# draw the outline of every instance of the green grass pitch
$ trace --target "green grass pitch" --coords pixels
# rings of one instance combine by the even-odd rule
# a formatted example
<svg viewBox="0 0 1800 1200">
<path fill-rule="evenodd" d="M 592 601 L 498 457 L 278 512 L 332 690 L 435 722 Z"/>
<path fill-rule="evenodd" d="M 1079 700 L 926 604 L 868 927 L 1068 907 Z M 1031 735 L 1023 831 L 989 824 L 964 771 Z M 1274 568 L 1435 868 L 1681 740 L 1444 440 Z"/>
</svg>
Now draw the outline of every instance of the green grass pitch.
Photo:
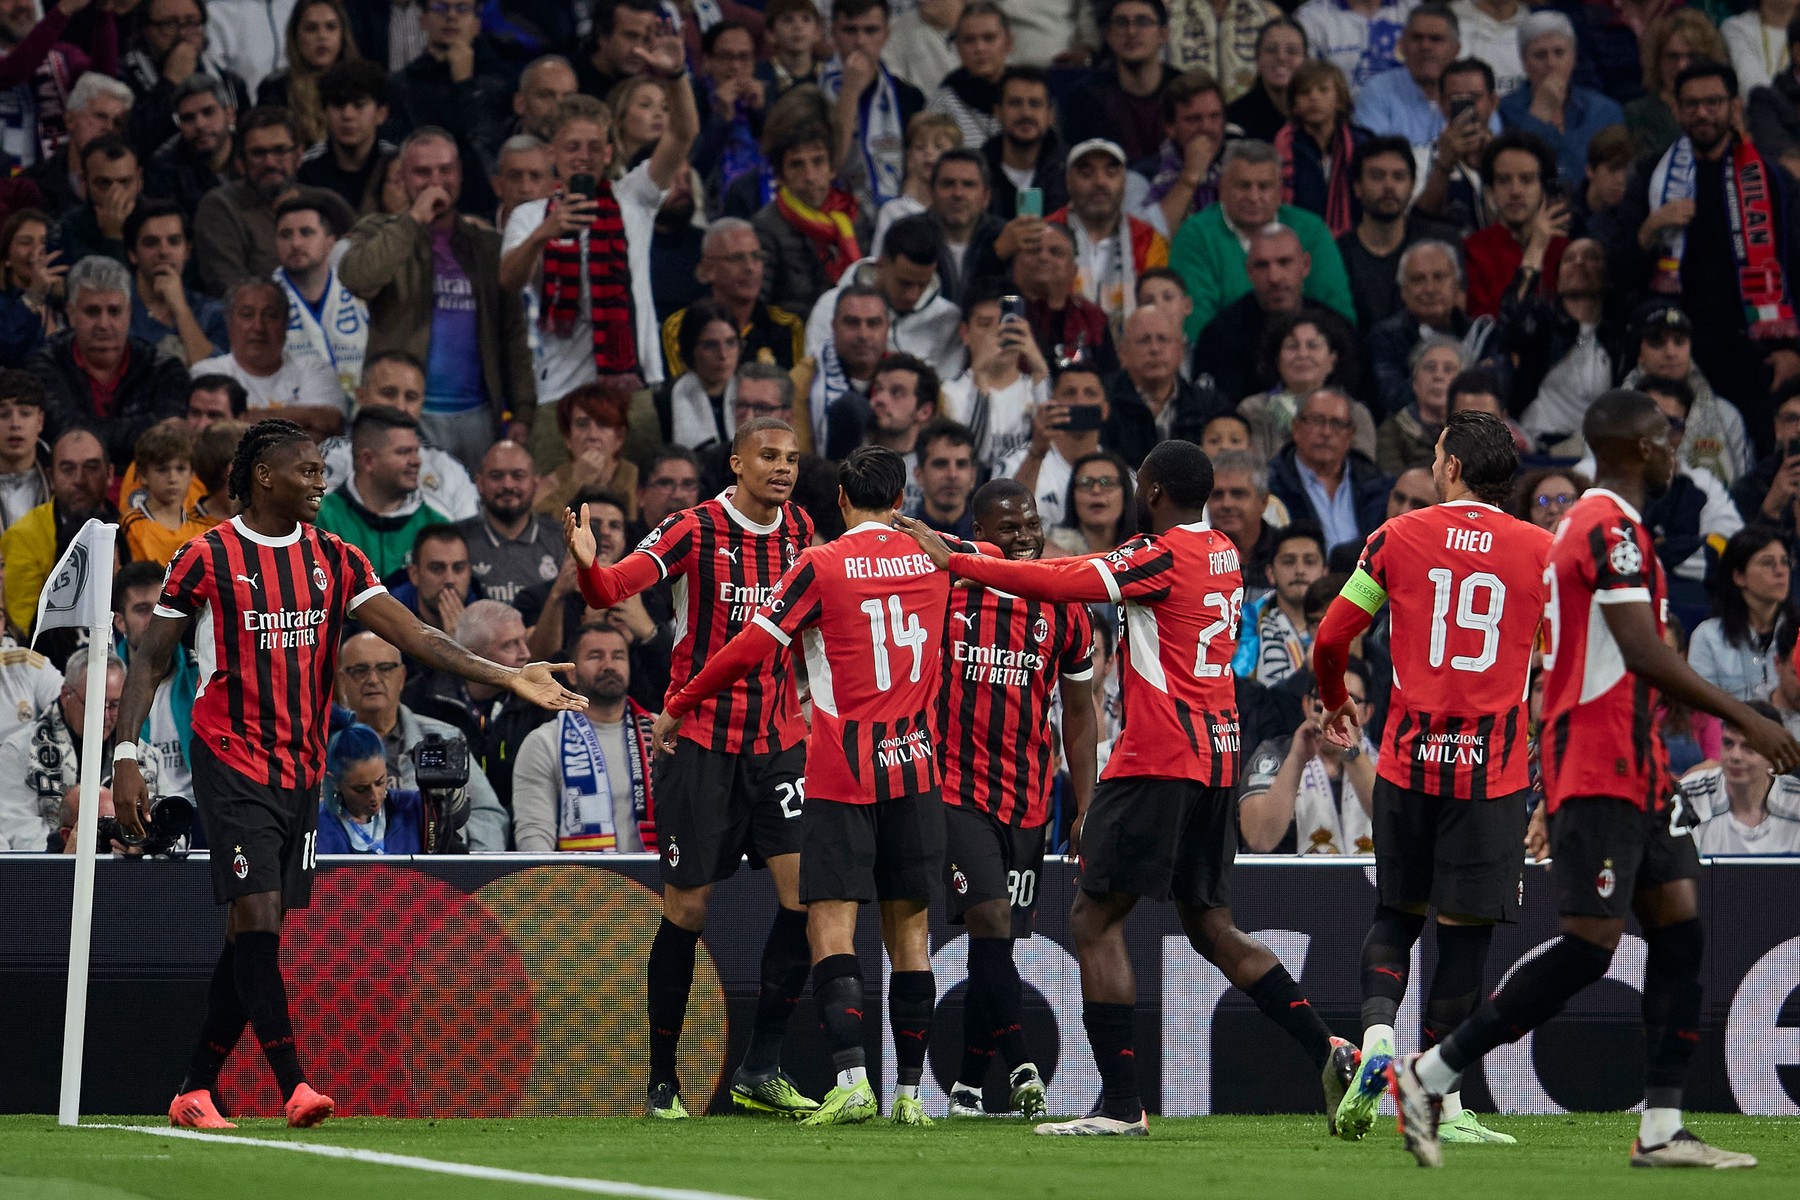
<svg viewBox="0 0 1800 1200">
<path fill-rule="evenodd" d="M 1386 1120 L 1360 1145 L 1329 1139 L 1322 1117 L 1276 1116 L 1152 1120 L 1150 1139 L 1050 1139 L 1034 1137 L 1020 1121 L 977 1120 L 908 1131 L 879 1121 L 857 1128 L 811 1131 L 774 1119 L 726 1116 L 663 1124 L 636 1119 L 423 1120 L 342 1119 L 310 1131 L 290 1131 L 277 1121 L 243 1121 L 239 1134 L 261 1139 L 309 1142 L 523 1171 L 774 1200 L 1070 1199 L 1085 1200 L 1225 1196 L 1285 1200 L 1525 1197 L 1642 1200 L 1800 1197 L 1800 1120 L 1696 1114 L 1691 1125 L 1707 1139 L 1758 1155 L 1763 1165 L 1746 1172 L 1632 1171 L 1625 1162 L 1636 1119 L 1628 1113 L 1495 1118 L 1493 1124 L 1521 1139 L 1517 1147 L 1449 1146 L 1442 1172 L 1416 1169 Z M 323 1158 L 262 1147 L 214 1144 L 111 1130 L 61 1129 L 50 1116 L 0 1116 L 0 1196 L 13 1200 L 95 1200 L 219 1198 L 233 1200 L 519 1200 L 575 1194 L 544 1185 L 455 1178 L 408 1168 Z M 149 1118 L 87 1118 L 148 1126 Z"/>
</svg>

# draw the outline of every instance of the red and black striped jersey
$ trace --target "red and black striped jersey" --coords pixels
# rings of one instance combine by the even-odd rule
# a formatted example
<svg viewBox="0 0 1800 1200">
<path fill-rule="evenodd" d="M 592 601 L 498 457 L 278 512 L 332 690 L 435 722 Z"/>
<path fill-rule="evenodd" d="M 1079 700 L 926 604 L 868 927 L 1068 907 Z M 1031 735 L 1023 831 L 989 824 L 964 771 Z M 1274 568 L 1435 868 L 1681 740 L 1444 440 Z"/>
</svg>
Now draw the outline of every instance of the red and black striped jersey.
<svg viewBox="0 0 1800 1200">
<path fill-rule="evenodd" d="M 1529 785 L 1527 697 L 1532 656 L 1546 607 L 1545 567 L 1552 539 L 1547 531 L 1481 502 L 1466 499 L 1411 512 L 1386 522 L 1368 538 L 1357 568 L 1384 594 L 1391 611 L 1393 688 L 1377 771 L 1396 786 L 1436 796 L 1479 800 L 1518 792 Z M 1351 597 L 1368 609 L 1379 604 L 1374 593 Z"/>
<path fill-rule="evenodd" d="M 940 682 L 950 574 L 939 571 L 908 535 L 873 521 L 862 523 L 826 545 L 806 548 L 753 620 L 784 647 L 800 637 L 811 689 L 812 723 L 807 745 L 807 793 L 809 798 L 864 804 L 928 792 L 939 786 L 940 774 L 931 716 Z"/>
<path fill-rule="evenodd" d="M 1585 492 L 1564 518 L 1551 548 L 1546 578 L 1549 585 L 1548 640 L 1540 746 L 1545 797 L 1552 813 L 1563 800 L 1576 796 L 1615 796 L 1650 811 L 1659 810 L 1675 790 L 1657 714 L 1658 697 L 1648 682 L 1630 673 L 1601 609 L 1608 604 L 1648 603 L 1659 635 L 1666 625 L 1667 587 L 1652 535 L 1633 506 L 1609 490 L 1594 488 Z"/>
<path fill-rule="evenodd" d="M 940 735 L 943 796 L 947 803 L 988 813 L 1005 825 L 1034 828 L 1048 820 L 1052 754 L 1049 714 L 1059 677 L 1085 687 L 1092 676 L 1092 624 L 1084 606 L 1022 599 L 999 590 L 977 586 L 951 591 L 942 687 L 938 695 L 937 726 Z"/>
<path fill-rule="evenodd" d="M 671 578 L 675 627 L 671 663 L 671 692 L 704 669 L 707 661 L 750 621 L 813 538 L 813 523 L 801 506 L 786 502 L 768 526 L 756 524 L 730 502 L 731 488 L 719 496 L 666 518 L 615 568 L 595 568 L 593 573 L 630 572 L 635 561 L 653 564 L 657 574 L 642 581 L 644 587 L 661 578 Z M 790 659 L 783 653 L 695 709 L 680 735 L 714 751 L 761 753 L 797 745 L 805 736 Z"/>
<path fill-rule="evenodd" d="M 1236 650 L 1243 594 L 1238 553 L 1227 537 L 1201 522 L 1132 538 L 1109 554 L 1035 562 L 1016 562 L 969 555 L 952 556 L 952 571 L 969 579 L 1018 594 L 1063 601 L 1110 601 L 1121 606 L 1120 666 L 1122 728 L 1101 778 L 1150 777 L 1190 780 L 1212 787 L 1234 786 L 1239 770 L 1239 724 L 1231 662 Z"/>
<path fill-rule="evenodd" d="M 268 538 L 253 532 L 238 516 L 185 543 L 172 560 L 156 610 L 163 617 L 196 617 L 195 638 L 200 680 L 192 714 L 192 733 L 232 769 L 275 788 L 309 788 L 318 784 L 323 768 L 338 650 L 346 620 L 366 599 L 385 591 L 363 551 L 305 522 L 284 538 Z"/>
</svg>

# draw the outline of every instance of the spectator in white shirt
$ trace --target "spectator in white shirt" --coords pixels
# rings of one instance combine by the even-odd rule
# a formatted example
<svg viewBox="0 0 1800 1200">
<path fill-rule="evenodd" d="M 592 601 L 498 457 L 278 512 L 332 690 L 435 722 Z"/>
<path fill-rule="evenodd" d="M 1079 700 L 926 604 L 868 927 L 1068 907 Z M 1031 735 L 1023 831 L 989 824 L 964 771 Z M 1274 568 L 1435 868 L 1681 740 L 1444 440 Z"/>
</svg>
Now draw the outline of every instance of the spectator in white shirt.
<svg viewBox="0 0 1800 1200">
<path fill-rule="evenodd" d="M 1049 401 L 1034 408 L 1031 439 L 1005 460 L 1000 474 L 1015 479 L 1033 491 L 1041 519 L 1047 528 L 1063 523 L 1074 462 L 1099 448 L 1100 429 L 1110 413 L 1105 384 L 1098 368 L 1086 363 L 1070 364 L 1056 376 Z"/>
<path fill-rule="evenodd" d="M 679 174 L 687 169 L 687 154 L 698 132 L 698 114 L 682 63 L 680 39 L 664 35 L 649 49 L 635 49 L 640 68 L 664 77 L 670 105 L 667 127 L 647 160 L 628 170 L 618 182 L 607 182 L 614 152 L 609 109 L 591 97 L 576 94 L 559 103 L 553 123 L 549 155 L 559 183 L 552 197 L 520 205 L 509 218 L 503 240 L 499 280 L 505 290 L 533 289 L 540 314 L 537 383 L 540 422 L 553 418 L 556 401 L 579 386 L 597 380 L 600 368 L 590 290 L 586 283 L 615 269 L 589 259 L 590 226 L 605 209 L 616 208 L 626 244 L 625 270 L 631 290 L 635 371 L 647 383 L 660 383 L 664 373 L 651 277 L 650 252 L 657 212 Z M 543 263 L 548 247 L 573 247 L 578 259 L 577 317 L 566 332 L 553 325 L 556 306 L 545 304 Z M 577 193 L 569 186 L 579 175 L 594 180 L 594 192 Z"/>
<path fill-rule="evenodd" d="M 198 361 L 190 369 L 191 378 L 220 373 L 238 381 L 247 391 L 249 408 L 261 419 L 279 417 L 296 421 L 319 438 L 333 436 L 341 430 L 350 405 L 333 370 L 317 359 L 288 352 L 286 343 L 289 315 L 286 290 L 271 278 L 240 280 L 227 295 L 228 354 Z"/>
<path fill-rule="evenodd" d="M 1721 730 L 1721 750 L 1718 764 L 1699 766 L 1681 778 L 1682 801 L 1699 820 L 1693 832 L 1696 848 L 1702 855 L 1800 855 L 1800 778 L 1775 775 L 1768 759 L 1753 750 L 1739 729 L 1727 723 Z M 1752 701 L 1750 709 L 1771 720 L 1782 719 L 1774 707 L 1762 701 Z"/>
<path fill-rule="evenodd" d="M 943 385 L 943 413 L 972 430 L 976 440 L 976 459 L 985 472 L 992 472 L 1033 438 L 1033 410 L 1049 399 L 1048 366 L 1022 315 L 1007 316 L 1001 279 L 979 280 L 966 300 L 959 334 L 969 353 L 969 367 Z"/>
</svg>

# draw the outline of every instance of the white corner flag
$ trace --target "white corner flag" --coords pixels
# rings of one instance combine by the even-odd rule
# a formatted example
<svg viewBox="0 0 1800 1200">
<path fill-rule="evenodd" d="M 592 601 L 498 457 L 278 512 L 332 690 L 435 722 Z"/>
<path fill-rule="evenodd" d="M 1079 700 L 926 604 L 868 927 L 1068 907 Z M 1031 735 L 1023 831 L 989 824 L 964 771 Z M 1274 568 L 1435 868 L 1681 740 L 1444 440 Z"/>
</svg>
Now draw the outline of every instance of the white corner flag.
<svg viewBox="0 0 1800 1200">
<path fill-rule="evenodd" d="M 85 707 L 79 781 L 79 800 L 64 1035 L 63 1064 L 59 1103 L 59 1125 L 78 1124 L 83 1056 L 93 902 L 106 678 L 111 625 L 111 596 L 117 526 L 90 518 L 58 561 L 40 596 L 32 641 L 47 629 L 74 627 L 87 629 L 89 650 L 84 693 Z"/>
</svg>

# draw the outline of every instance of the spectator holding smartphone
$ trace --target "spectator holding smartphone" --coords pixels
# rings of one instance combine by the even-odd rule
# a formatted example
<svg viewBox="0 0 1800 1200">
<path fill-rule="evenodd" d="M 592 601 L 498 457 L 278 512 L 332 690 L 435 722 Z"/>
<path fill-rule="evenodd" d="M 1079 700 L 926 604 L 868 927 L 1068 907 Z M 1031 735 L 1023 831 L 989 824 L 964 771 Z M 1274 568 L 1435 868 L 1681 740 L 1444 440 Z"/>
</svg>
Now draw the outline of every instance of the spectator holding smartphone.
<svg viewBox="0 0 1800 1200">
<path fill-rule="evenodd" d="M 995 472 L 1003 461 L 1033 438 L 1035 408 L 1049 398 L 1048 367 L 1024 316 L 1024 300 L 1016 295 L 1004 294 L 1000 279 L 978 280 L 965 302 L 960 334 L 969 355 L 968 369 L 942 385 L 943 414 L 969 428 L 976 438 L 976 460 L 984 475 Z"/>
<path fill-rule="evenodd" d="M 1797 501 L 1800 497 L 1800 380 L 1791 380 L 1775 390 L 1772 400 L 1775 406 L 1774 422 L 1775 444 L 1773 451 L 1759 461 L 1751 471 L 1741 476 L 1732 486 L 1732 497 L 1746 520 L 1772 525 L 1790 532 L 1797 528 Z"/>
<path fill-rule="evenodd" d="M 1005 460 L 999 473 L 1014 479 L 1033 491 L 1041 519 L 1047 527 L 1062 524 L 1066 515 L 1065 506 L 1076 461 L 1100 449 L 1100 430 L 1110 413 L 1104 379 L 1099 369 L 1087 361 L 1065 365 L 1055 377 L 1050 400 L 1034 409 L 1031 440 Z"/>
</svg>

